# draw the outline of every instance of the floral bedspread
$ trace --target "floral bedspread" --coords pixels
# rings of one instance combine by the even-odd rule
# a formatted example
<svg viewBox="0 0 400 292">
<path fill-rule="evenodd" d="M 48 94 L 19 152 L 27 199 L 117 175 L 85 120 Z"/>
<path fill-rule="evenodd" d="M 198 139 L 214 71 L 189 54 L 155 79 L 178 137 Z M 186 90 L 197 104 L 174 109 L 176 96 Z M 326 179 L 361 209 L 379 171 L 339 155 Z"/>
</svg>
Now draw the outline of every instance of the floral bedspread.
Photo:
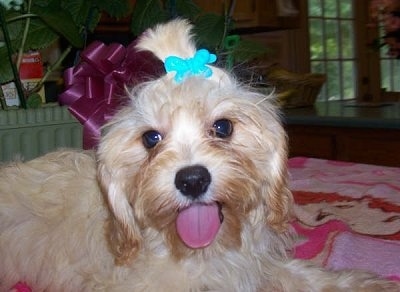
<svg viewBox="0 0 400 292">
<path fill-rule="evenodd" d="M 296 220 L 293 225 L 299 235 L 295 250 L 295 257 L 310 260 L 329 268 L 336 269 L 344 269 L 351 268 L 367 270 L 389 278 L 400 280 L 400 168 L 369 165 L 300 157 L 289 159 L 290 185 L 295 201 L 295 214 Z"/>
</svg>

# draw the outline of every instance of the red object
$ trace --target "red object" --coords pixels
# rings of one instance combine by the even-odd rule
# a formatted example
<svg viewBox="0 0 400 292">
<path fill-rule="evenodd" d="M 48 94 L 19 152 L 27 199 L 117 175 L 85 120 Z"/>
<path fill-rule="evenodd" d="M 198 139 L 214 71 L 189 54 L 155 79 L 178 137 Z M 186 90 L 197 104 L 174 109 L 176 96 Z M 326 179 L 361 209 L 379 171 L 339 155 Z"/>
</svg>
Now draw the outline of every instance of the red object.
<svg viewBox="0 0 400 292">
<path fill-rule="evenodd" d="M 26 53 L 23 55 L 19 69 L 19 72 L 21 80 L 34 79 L 41 79 L 43 76 L 43 65 L 41 56 L 39 52 L 38 51 L 34 51 L 32 52 Z"/>
<path fill-rule="evenodd" d="M 81 61 L 75 66 L 64 71 L 65 91 L 59 95 L 59 100 L 60 104 L 69 106 L 69 110 L 83 126 L 83 148 L 86 149 L 96 148 L 98 144 L 101 133 L 100 129 L 115 113 L 121 106 L 129 102 L 129 98 L 125 95 L 125 86 L 132 87 L 142 82 L 157 78 L 165 74 L 163 63 L 159 60 L 150 52 L 137 50 L 135 46 L 135 41 L 130 44 L 126 47 L 120 44 L 114 43 L 107 45 L 99 41 L 95 41 L 88 46 L 81 54 Z"/>
<path fill-rule="evenodd" d="M 18 282 L 10 291 L 15 292 L 32 292 L 32 289 L 26 284 L 22 282 Z"/>
</svg>

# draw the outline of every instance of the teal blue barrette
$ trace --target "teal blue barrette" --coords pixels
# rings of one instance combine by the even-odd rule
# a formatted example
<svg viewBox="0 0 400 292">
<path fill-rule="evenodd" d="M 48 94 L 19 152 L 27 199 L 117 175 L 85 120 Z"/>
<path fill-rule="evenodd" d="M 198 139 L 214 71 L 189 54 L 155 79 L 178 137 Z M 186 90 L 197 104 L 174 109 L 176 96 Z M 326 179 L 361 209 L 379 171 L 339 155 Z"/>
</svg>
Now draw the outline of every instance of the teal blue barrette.
<svg viewBox="0 0 400 292">
<path fill-rule="evenodd" d="M 193 58 L 183 59 L 176 56 L 170 56 L 165 59 L 164 66 L 167 72 L 171 72 L 176 71 L 176 76 L 175 74 L 174 79 L 177 83 L 181 83 L 186 77 L 194 75 L 201 75 L 207 78 L 212 75 L 212 71 L 210 67 L 206 66 L 206 64 L 214 63 L 217 58 L 215 54 L 211 54 L 208 50 L 204 49 L 199 49 L 195 54 Z"/>
</svg>

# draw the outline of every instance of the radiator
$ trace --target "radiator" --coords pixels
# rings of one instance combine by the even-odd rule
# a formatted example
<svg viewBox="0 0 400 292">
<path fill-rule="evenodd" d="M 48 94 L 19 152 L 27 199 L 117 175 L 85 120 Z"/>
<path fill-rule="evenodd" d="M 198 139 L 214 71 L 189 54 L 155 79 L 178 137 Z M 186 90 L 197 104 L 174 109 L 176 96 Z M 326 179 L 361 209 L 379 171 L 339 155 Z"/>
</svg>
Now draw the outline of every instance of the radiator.
<svg viewBox="0 0 400 292">
<path fill-rule="evenodd" d="M 0 110 L 0 161 L 9 161 L 17 158 L 18 159 L 28 160 L 60 148 L 82 148 L 82 126 L 69 112 L 66 107 L 54 106 L 47 106 L 37 109 Z"/>
</svg>

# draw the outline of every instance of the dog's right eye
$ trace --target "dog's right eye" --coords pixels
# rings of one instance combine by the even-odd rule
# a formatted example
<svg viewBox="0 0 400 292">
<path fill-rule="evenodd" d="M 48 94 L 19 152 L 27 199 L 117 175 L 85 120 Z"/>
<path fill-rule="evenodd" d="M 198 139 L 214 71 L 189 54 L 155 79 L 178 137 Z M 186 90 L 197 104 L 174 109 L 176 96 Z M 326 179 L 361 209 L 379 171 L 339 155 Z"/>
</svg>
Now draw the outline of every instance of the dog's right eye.
<svg viewBox="0 0 400 292">
<path fill-rule="evenodd" d="M 157 143 L 161 141 L 162 139 L 162 137 L 160 133 L 154 130 L 150 130 L 150 131 L 145 132 L 142 136 L 143 145 L 147 148 L 149 149 L 155 147 Z"/>
<path fill-rule="evenodd" d="M 227 138 L 231 136 L 233 131 L 233 126 L 231 121 L 227 119 L 221 119 L 216 121 L 215 121 L 213 125 L 215 136 L 219 138 Z"/>
</svg>

